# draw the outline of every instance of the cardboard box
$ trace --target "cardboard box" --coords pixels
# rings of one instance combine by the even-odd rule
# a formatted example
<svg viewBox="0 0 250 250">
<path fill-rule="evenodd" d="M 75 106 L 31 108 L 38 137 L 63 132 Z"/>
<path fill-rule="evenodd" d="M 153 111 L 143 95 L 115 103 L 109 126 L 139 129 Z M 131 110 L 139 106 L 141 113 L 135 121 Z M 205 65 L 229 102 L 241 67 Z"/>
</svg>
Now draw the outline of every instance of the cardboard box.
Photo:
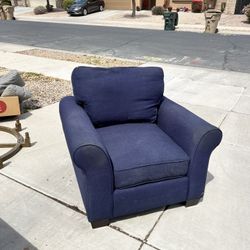
<svg viewBox="0 0 250 250">
<path fill-rule="evenodd" d="M 11 96 L 9 97 L 0 97 L 0 117 L 11 116 L 21 115 L 20 114 L 20 109 L 19 100 L 18 96 Z"/>
</svg>

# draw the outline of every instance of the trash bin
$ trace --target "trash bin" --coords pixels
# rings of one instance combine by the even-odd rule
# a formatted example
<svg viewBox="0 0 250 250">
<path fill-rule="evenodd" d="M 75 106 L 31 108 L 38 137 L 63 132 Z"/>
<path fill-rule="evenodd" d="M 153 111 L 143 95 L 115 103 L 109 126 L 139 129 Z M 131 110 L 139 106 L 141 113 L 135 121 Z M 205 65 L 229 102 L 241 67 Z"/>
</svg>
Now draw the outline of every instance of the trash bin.
<svg viewBox="0 0 250 250">
<path fill-rule="evenodd" d="M 2 7 L 0 5 L 0 20 L 6 20 L 5 12 L 4 11 Z"/>
<path fill-rule="evenodd" d="M 12 6 L 8 6 L 6 5 L 2 7 L 4 11 L 6 19 L 7 20 L 13 20 L 14 16 L 14 7 Z"/>
<path fill-rule="evenodd" d="M 205 31 L 207 33 L 217 33 L 218 31 L 217 27 L 221 16 L 221 11 L 217 10 L 208 10 L 204 13 L 205 15 L 206 24 Z"/>
<path fill-rule="evenodd" d="M 1 20 L 13 20 L 14 18 L 14 7 L 12 5 L 11 0 L 0 0 L 0 16 Z"/>
<path fill-rule="evenodd" d="M 164 12 L 163 16 L 164 16 L 165 21 L 165 25 L 164 30 L 175 30 L 175 26 L 179 25 L 178 24 L 178 13 L 176 12 Z"/>
</svg>

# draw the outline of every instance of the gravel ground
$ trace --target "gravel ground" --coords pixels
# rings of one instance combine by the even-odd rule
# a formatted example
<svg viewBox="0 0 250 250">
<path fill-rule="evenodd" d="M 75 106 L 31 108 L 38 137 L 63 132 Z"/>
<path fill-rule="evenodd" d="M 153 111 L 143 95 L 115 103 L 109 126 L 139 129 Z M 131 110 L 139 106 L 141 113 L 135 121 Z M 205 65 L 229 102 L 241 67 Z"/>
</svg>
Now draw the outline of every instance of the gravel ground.
<svg viewBox="0 0 250 250">
<path fill-rule="evenodd" d="M 22 72 L 21 76 L 25 82 L 25 87 L 32 93 L 32 97 L 24 103 L 24 109 L 29 110 L 40 108 L 54 103 L 58 102 L 63 96 L 72 95 L 71 83 L 68 81 L 55 78 L 49 77 L 39 74 L 28 72 L 29 73 Z M 8 72 L 8 70 L 4 68 L 0 68 L 0 76 Z"/>
<path fill-rule="evenodd" d="M 60 60 L 69 61 L 80 63 L 87 64 L 95 65 L 105 67 L 109 67 L 130 66 L 137 66 L 142 64 L 143 62 L 139 61 L 129 60 L 125 60 L 121 59 L 104 57 L 100 56 L 91 55 L 68 53 L 56 51 L 47 50 L 35 49 L 31 49 L 33 50 L 28 50 L 17 52 L 17 53 L 34 56 Z"/>
</svg>

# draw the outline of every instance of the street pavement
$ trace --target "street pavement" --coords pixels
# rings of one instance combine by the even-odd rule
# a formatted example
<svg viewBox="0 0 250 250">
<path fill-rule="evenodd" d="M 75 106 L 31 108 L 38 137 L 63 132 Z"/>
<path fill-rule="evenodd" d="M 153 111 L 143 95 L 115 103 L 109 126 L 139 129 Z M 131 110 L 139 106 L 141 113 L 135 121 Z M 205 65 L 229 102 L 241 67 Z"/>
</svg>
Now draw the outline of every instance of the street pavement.
<svg viewBox="0 0 250 250">
<path fill-rule="evenodd" d="M 205 196 L 200 204 L 194 207 L 186 208 L 180 205 L 163 208 L 144 214 L 120 219 L 114 222 L 108 227 L 93 230 L 87 220 L 65 141 L 58 113 L 58 103 L 22 115 L 21 120 L 24 129 L 22 133 L 28 131 L 34 144 L 31 148 L 24 148 L 6 163 L 4 168 L 0 170 L 0 183 L 1 187 L 0 206 L 0 250 L 39 249 L 67 249 L 108 250 L 112 249 L 131 250 L 174 250 L 178 249 L 193 250 L 248 250 L 250 243 L 250 223 L 248 223 L 250 216 L 249 153 L 250 155 L 250 84 L 249 80 L 250 74 L 236 72 L 152 62 L 149 62 L 141 66 L 161 66 L 164 70 L 165 78 L 165 87 L 164 94 L 171 99 L 179 103 L 211 123 L 221 128 L 223 132 L 223 139 L 221 144 L 213 153 L 210 160 Z M 0 44 L 0 66 L 39 73 L 46 73 L 52 76 L 59 75 L 63 79 L 70 79 L 70 69 L 74 66 L 71 62 L 37 58 L 32 56 L 16 54 L 15 51 L 27 49 L 27 47 L 10 44 Z M 0 125 L 13 126 L 13 120 L 2 121 Z M 34 65 L 40 60 L 40 66 Z M 54 65 L 53 72 L 50 65 Z M 61 74 L 55 73 L 57 69 Z"/>
<path fill-rule="evenodd" d="M 249 57 L 250 59 L 250 47 L 249 36 L 243 35 L 234 35 L 204 34 L 188 32 L 168 32 L 157 30 L 136 29 L 124 28 L 66 24 L 23 21 L 15 22 L 0 22 L 0 42 L 63 50 L 83 53 L 87 53 L 125 58 L 167 63 L 188 66 L 193 66 L 231 71 L 245 72 L 249 74 L 250 70 Z"/>
<path fill-rule="evenodd" d="M 142 10 L 136 12 L 136 17 L 132 19 L 130 10 L 114 10 L 106 9 L 105 11 L 92 13 L 86 16 L 69 16 L 66 11 L 58 9 L 44 15 L 34 15 L 32 8 L 20 7 L 15 7 L 15 15 L 17 20 L 26 21 L 37 21 L 42 22 L 63 23 L 67 24 L 90 25 L 134 28 L 145 29 L 152 29 L 163 30 L 164 24 L 164 20 L 162 15 L 152 15 L 151 10 Z M 239 34 L 250 35 L 250 27 L 246 20 L 246 15 L 231 15 L 222 13 L 218 26 L 219 32 L 221 34 Z M 204 13 L 180 12 L 178 14 L 178 24 L 176 27 L 176 31 L 186 31 L 203 33 L 205 28 L 205 18 Z"/>
</svg>

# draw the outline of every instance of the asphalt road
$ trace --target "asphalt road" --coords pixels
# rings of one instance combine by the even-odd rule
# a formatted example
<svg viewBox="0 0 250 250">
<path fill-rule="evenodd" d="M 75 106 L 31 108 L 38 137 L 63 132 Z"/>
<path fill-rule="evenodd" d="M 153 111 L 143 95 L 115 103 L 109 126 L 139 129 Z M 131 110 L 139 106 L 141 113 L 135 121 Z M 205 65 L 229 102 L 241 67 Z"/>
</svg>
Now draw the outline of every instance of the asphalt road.
<svg viewBox="0 0 250 250">
<path fill-rule="evenodd" d="M 112 56 L 133 59 L 140 59 L 177 64 L 228 70 L 250 73 L 250 36 L 238 35 L 203 34 L 187 32 L 179 32 L 121 28 L 80 25 L 17 21 L 15 22 L 0 22 L 0 42 L 5 42 L 47 48 Z"/>
</svg>

